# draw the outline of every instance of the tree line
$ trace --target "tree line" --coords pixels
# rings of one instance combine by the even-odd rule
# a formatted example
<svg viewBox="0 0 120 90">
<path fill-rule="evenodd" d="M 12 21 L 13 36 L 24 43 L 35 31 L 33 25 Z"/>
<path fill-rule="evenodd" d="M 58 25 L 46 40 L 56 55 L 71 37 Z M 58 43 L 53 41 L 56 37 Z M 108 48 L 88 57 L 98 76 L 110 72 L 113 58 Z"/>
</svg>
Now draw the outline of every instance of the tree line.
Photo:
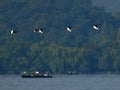
<svg viewBox="0 0 120 90">
<path fill-rule="evenodd" d="M 110 12 L 105 12 L 104 8 L 100 8 L 93 6 L 90 0 L 51 0 L 52 1 L 46 0 L 47 1 L 41 0 L 24 0 L 18 1 L 12 0 L 0 1 L 0 29 L 0 74 L 9 74 L 13 73 L 18 74 L 23 71 L 27 71 L 38 70 L 42 72 L 48 71 L 52 73 L 65 73 L 70 70 L 71 71 L 75 70 L 81 73 L 105 73 L 109 72 L 114 73 L 120 73 L 120 49 L 119 51 L 120 45 L 120 27 L 119 29 L 120 21 L 120 14 L 118 13 L 113 16 Z M 33 33 L 34 28 L 44 28 L 44 34 Z M 100 30 L 98 31 L 93 30 L 92 25 L 97 23 L 100 24 Z M 66 26 L 72 26 L 72 32 L 70 33 L 65 30 Z M 16 30 L 17 33 L 15 35 L 11 35 L 10 32 L 11 29 Z"/>
</svg>

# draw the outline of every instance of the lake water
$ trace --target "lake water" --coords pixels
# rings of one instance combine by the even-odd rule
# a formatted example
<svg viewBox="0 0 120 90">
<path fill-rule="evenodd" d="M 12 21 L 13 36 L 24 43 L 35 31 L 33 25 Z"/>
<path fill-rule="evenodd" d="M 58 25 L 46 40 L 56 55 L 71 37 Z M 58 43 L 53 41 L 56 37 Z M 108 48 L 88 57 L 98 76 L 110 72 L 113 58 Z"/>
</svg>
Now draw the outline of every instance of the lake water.
<svg viewBox="0 0 120 90">
<path fill-rule="evenodd" d="M 18 75 L 0 75 L 0 90 L 120 90 L 120 75 L 54 75 L 54 78 L 22 78 Z"/>
</svg>

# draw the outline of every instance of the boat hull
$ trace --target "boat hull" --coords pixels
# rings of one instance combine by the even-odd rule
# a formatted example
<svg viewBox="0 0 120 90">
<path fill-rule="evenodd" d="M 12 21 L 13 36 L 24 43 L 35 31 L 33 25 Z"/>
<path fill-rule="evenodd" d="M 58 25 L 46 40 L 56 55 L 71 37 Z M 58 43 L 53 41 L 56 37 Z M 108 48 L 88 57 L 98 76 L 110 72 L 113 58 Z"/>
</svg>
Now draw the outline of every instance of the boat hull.
<svg viewBox="0 0 120 90">
<path fill-rule="evenodd" d="M 52 76 L 33 76 L 25 75 L 20 76 L 23 78 L 52 78 Z"/>
</svg>

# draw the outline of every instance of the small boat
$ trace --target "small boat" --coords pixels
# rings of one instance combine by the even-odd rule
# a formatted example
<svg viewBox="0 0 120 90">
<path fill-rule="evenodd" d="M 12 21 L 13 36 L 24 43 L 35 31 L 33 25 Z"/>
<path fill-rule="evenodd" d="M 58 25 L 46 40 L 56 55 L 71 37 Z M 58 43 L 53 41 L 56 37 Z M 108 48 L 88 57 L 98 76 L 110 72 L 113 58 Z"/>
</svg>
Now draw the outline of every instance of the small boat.
<svg viewBox="0 0 120 90">
<path fill-rule="evenodd" d="M 23 72 L 22 71 L 21 77 L 24 78 L 52 78 L 52 75 L 49 75 L 49 73 L 46 73 L 42 74 L 37 71 L 33 72 L 29 72 L 31 73 Z"/>
<path fill-rule="evenodd" d="M 67 74 L 70 75 L 76 75 L 80 73 L 76 71 L 75 71 L 68 71 Z"/>
</svg>

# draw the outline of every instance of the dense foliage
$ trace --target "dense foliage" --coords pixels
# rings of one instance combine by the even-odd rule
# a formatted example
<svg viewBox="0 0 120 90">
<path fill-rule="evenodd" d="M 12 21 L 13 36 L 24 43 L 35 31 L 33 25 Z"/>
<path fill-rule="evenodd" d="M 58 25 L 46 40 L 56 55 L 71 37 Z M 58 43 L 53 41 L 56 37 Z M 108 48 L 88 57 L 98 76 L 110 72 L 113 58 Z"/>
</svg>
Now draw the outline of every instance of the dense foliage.
<svg viewBox="0 0 120 90">
<path fill-rule="evenodd" d="M 0 73 L 3 74 L 19 73 L 25 70 L 31 71 L 32 70 L 38 70 L 42 72 L 48 71 L 52 72 L 61 73 L 65 73 L 70 70 L 73 71 L 75 70 L 82 73 L 93 73 L 112 72 L 119 73 L 120 71 L 120 32 L 120 13 L 113 16 L 109 13 L 105 12 L 104 8 L 100 8 L 93 6 L 90 0 L 1 0 L 0 3 Z M 44 28 L 44 34 L 33 33 L 34 28 Z M 100 31 L 93 30 L 92 25 L 96 23 L 100 25 Z M 70 33 L 65 30 L 67 26 L 72 26 L 72 32 Z M 14 36 L 10 34 L 11 29 L 18 31 Z"/>
</svg>

